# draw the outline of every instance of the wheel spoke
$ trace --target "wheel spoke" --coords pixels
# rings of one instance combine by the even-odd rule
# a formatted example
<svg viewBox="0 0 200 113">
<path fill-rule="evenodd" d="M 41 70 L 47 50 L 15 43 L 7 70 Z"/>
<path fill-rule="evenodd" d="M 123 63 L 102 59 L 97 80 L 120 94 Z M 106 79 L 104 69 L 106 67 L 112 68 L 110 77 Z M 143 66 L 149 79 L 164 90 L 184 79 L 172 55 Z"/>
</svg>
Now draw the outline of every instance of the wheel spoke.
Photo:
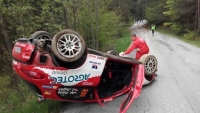
<svg viewBox="0 0 200 113">
<path fill-rule="evenodd" d="M 65 35 L 64 34 L 64 38 L 66 42 L 65 43 L 69 41 L 67 36 Z"/>
<path fill-rule="evenodd" d="M 70 55 L 66 55 L 67 50 L 68 51 L 70 52 L 70 51 L 66 49 L 66 51 L 65 50 L 64 55 L 68 56 Z"/>
<path fill-rule="evenodd" d="M 148 67 L 147 71 L 150 72 L 149 70 L 150 70 Z"/>
<path fill-rule="evenodd" d="M 150 72 L 154 71 L 153 70 L 152 66 L 150 69 Z"/>
<path fill-rule="evenodd" d="M 66 49 L 65 47 L 59 50 L 61 53 L 64 49 L 65 51 Z"/>
<path fill-rule="evenodd" d="M 73 37 L 73 39 L 71 41 L 73 42 L 77 37 Z"/>
<path fill-rule="evenodd" d="M 58 44 L 58 46 L 65 46 L 65 44 Z"/>
<path fill-rule="evenodd" d="M 69 56 L 72 57 L 73 56 L 72 51 L 73 50 L 69 50 Z"/>
<path fill-rule="evenodd" d="M 80 41 L 78 40 L 74 41 L 76 42 L 72 42 L 75 44 Z"/>
<path fill-rule="evenodd" d="M 79 51 L 79 49 L 78 48 L 74 48 L 74 50 Z"/>
<path fill-rule="evenodd" d="M 75 48 L 81 48 L 81 45 L 75 45 Z"/>
<path fill-rule="evenodd" d="M 61 40 L 58 41 L 61 42 L 64 44 L 67 43 Z"/>
<path fill-rule="evenodd" d="M 75 54 L 73 50 L 71 50 L 73 55 Z"/>
</svg>

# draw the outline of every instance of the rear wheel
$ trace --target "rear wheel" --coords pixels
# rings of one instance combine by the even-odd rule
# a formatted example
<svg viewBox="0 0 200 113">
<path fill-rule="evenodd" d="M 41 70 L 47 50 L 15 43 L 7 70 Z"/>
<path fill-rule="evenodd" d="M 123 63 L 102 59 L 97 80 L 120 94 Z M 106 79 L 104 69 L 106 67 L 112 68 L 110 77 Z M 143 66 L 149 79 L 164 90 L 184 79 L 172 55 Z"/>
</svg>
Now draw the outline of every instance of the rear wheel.
<svg viewBox="0 0 200 113">
<path fill-rule="evenodd" d="M 30 38 L 38 40 L 51 40 L 53 36 L 48 32 L 44 31 L 36 31 L 36 32 L 32 34 Z"/>
<path fill-rule="evenodd" d="M 157 69 L 157 60 L 155 56 L 153 55 L 146 54 L 144 55 L 138 60 L 144 64 L 145 74 L 146 75 L 152 75 Z"/>
<path fill-rule="evenodd" d="M 42 50 L 42 48 L 46 45 L 44 44 L 49 44 L 51 43 L 47 43 L 51 41 L 53 36 L 48 32 L 44 31 L 36 31 L 36 32 L 32 34 L 30 38 L 35 40 L 37 44 L 37 45 L 40 49 L 41 52 Z"/>
<path fill-rule="evenodd" d="M 52 50 L 56 57 L 57 57 L 61 60 L 67 62 L 72 62 L 78 60 L 84 53 L 86 47 L 85 46 L 85 42 L 82 36 L 77 32 L 69 29 L 64 29 L 66 30 L 63 30 L 59 32 L 53 37 L 52 44 Z"/>
</svg>

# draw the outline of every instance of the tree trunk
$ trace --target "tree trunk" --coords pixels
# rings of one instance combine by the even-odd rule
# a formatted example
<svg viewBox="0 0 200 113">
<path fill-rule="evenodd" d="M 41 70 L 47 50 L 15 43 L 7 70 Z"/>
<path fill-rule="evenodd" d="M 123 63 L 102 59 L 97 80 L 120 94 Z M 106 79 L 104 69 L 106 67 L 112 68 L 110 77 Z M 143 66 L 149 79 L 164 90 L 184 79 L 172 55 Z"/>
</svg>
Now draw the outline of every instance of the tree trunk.
<svg viewBox="0 0 200 113">
<path fill-rule="evenodd" d="M 198 17 L 198 34 L 200 34 L 200 0 L 198 0 L 198 15 L 197 13 Z"/>
<path fill-rule="evenodd" d="M 9 53 L 9 54 L 11 58 L 11 51 L 12 47 L 10 42 L 10 38 L 6 29 L 4 20 L 1 10 L 0 12 L 0 20 L 1 24 L 2 32 L 4 36 L 5 44 L 6 42 L 6 47 Z"/>
<path fill-rule="evenodd" d="M 88 6 L 89 10 L 90 24 L 90 28 L 92 36 L 92 41 L 93 49 L 96 49 L 95 39 L 93 27 L 92 22 L 92 17 L 91 6 L 90 2 L 92 2 L 88 0 Z"/>
<path fill-rule="evenodd" d="M 76 32 L 76 4 L 75 0 L 73 0 L 73 13 L 74 25 L 74 29 Z"/>
<path fill-rule="evenodd" d="M 11 63 L 12 46 L 9 39 L 10 39 L 10 38 L 6 29 L 6 26 L 4 20 L 3 15 L 1 11 L 0 9 L 0 22 L 3 35 L 4 35 L 5 45 L 8 51 L 8 54 L 6 53 L 7 51 L 4 51 L 4 55 L 9 57 L 4 57 L 8 59 L 4 59 L 7 61 L 6 65 L 4 65 L 8 72 L 12 72 L 9 74 L 12 81 L 10 82 L 14 84 L 12 85 L 15 86 L 19 91 L 18 82 L 18 81 L 13 71 L 12 70 L 11 66 L 10 65 L 9 60 Z"/>
<path fill-rule="evenodd" d="M 68 20 L 68 11 L 66 6 L 63 6 L 64 19 L 66 29 L 70 28 L 69 27 Z"/>
<path fill-rule="evenodd" d="M 98 26 L 99 28 L 98 21 L 99 21 L 98 18 L 98 0 L 95 0 L 95 10 L 96 24 L 96 31 L 95 32 L 96 36 L 95 34 L 96 38 L 96 49 L 99 50 L 99 46 L 98 33 Z"/>
</svg>

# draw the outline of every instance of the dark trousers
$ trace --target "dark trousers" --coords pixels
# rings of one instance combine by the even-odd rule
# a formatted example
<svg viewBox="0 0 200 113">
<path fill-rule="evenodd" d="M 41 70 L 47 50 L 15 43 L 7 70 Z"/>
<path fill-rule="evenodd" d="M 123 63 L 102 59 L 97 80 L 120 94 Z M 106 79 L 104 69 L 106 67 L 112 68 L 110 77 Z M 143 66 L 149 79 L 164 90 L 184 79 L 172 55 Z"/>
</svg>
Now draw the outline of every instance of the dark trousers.
<svg viewBox="0 0 200 113">
<path fill-rule="evenodd" d="M 152 30 L 152 35 L 154 35 L 154 31 L 156 30 Z"/>
</svg>

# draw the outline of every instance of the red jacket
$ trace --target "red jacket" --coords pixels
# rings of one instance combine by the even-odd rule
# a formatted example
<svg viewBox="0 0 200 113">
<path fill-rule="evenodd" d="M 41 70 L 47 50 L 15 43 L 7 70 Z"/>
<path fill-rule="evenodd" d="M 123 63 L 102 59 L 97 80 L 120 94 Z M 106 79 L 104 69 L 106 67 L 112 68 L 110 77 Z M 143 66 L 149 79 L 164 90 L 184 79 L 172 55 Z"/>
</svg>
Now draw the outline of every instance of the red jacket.
<svg viewBox="0 0 200 113">
<path fill-rule="evenodd" d="M 129 48 L 125 51 L 125 54 L 128 54 L 132 52 L 133 50 L 138 48 L 139 49 L 141 50 L 139 51 L 137 51 L 136 56 L 135 60 L 136 59 L 139 60 L 142 55 L 150 53 L 149 52 L 149 48 L 144 39 L 140 38 L 141 37 L 136 37 L 132 42 L 132 43 Z"/>
</svg>

